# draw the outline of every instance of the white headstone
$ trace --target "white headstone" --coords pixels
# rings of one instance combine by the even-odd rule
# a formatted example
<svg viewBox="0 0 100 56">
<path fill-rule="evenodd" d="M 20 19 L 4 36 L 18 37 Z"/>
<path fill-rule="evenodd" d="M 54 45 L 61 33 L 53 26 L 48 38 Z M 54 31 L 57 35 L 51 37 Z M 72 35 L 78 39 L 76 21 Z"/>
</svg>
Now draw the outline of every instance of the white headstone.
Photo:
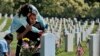
<svg viewBox="0 0 100 56">
<path fill-rule="evenodd" d="M 55 38 L 54 34 L 50 33 L 45 33 L 41 39 L 41 45 L 40 56 L 55 56 Z"/>
<path fill-rule="evenodd" d="M 13 14 L 12 15 L 11 13 L 10 18 L 13 19 Z"/>
<path fill-rule="evenodd" d="M 68 52 L 73 52 L 73 47 L 74 45 L 73 40 L 73 36 L 69 33 L 68 32 L 65 36 L 65 51 Z"/>
<path fill-rule="evenodd" d="M 7 20 L 6 18 L 0 26 L 0 31 L 2 31 L 2 30 L 5 26 L 7 22 Z"/>
<path fill-rule="evenodd" d="M 5 14 L 4 17 L 7 18 L 8 14 Z"/>
<path fill-rule="evenodd" d="M 80 41 L 81 43 L 81 39 L 80 32 L 76 32 L 75 35 L 75 44 L 78 45 L 79 43 Z"/>
<path fill-rule="evenodd" d="M 99 40 L 100 42 L 99 38 L 99 34 L 91 34 L 90 36 L 89 49 L 89 56 L 100 56 L 99 51 L 99 43 L 100 45 Z"/>
<path fill-rule="evenodd" d="M 77 18 L 74 18 L 74 20 L 77 24 Z"/>
</svg>

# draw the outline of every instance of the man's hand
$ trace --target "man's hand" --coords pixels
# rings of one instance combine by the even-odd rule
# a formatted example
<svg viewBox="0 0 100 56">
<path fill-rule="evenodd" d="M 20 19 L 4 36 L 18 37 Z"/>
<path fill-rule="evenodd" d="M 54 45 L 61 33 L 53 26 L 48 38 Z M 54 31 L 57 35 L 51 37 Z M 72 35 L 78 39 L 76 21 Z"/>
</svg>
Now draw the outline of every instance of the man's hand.
<svg viewBox="0 0 100 56">
<path fill-rule="evenodd" d="M 41 36 L 44 32 L 41 30 L 40 31 L 38 34 Z"/>
</svg>

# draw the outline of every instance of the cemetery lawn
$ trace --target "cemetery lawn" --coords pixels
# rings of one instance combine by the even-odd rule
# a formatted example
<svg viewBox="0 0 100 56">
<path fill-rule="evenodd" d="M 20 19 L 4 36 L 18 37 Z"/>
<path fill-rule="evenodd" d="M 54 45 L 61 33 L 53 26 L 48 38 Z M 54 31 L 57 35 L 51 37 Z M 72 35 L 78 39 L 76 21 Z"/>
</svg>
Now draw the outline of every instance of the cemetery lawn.
<svg viewBox="0 0 100 56">
<path fill-rule="evenodd" d="M 14 37 L 14 39 L 11 44 L 11 49 L 14 50 L 16 49 L 17 40 L 16 37 L 16 33 L 13 33 Z"/>
<path fill-rule="evenodd" d="M 65 52 L 65 48 L 64 50 L 65 46 L 64 48 L 64 42 L 63 42 L 61 47 L 57 50 L 56 55 L 57 56 L 77 56 L 76 53 L 77 46 L 76 48 L 75 43 L 74 44 L 74 51 L 72 52 Z M 82 42 L 82 44 L 84 51 L 84 55 L 82 56 L 89 56 L 89 50 L 88 50 L 86 42 Z"/>
<path fill-rule="evenodd" d="M 5 19 L 0 19 L 0 26 L 1 24 L 4 20 Z"/>
<path fill-rule="evenodd" d="M 99 25 L 95 25 L 93 30 L 92 33 L 96 33 L 97 30 Z"/>
<path fill-rule="evenodd" d="M 12 21 L 12 19 L 6 18 L 8 19 L 6 24 L 2 31 L 6 31 L 6 29 L 8 29 Z"/>
</svg>

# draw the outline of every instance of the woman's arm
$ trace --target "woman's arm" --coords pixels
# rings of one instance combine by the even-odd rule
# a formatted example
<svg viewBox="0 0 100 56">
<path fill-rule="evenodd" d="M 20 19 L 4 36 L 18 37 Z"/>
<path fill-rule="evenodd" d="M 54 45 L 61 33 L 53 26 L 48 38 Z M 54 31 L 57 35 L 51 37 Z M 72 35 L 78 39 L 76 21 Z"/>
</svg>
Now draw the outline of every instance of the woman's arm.
<svg viewBox="0 0 100 56">
<path fill-rule="evenodd" d="M 32 27 L 32 25 L 27 25 L 25 31 L 21 33 L 17 33 L 17 39 L 21 39 L 25 36 L 27 32 L 31 31 Z"/>
<path fill-rule="evenodd" d="M 38 23 L 39 22 L 40 22 L 42 27 L 44 27 L 45 29 L 46 24 L 45 20 L 43 18 L 39 13 L 37 16 Z"/>
</svg>

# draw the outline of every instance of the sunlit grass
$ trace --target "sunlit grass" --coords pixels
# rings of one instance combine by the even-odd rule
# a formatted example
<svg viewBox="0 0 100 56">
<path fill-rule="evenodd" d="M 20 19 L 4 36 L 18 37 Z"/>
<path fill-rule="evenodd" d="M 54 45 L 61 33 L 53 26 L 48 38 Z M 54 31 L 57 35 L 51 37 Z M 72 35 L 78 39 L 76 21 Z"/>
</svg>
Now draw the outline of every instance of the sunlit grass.
<svg viewBox="0 0 100 56">
<path fill-rule="evenodd" d="M 99 25 L 95 25 L 93 29 L 92 33 L 96 33 L 97 29 L 98 29 Z"/>
<path fill-rule="evenodd" d="M 62 44 L 60 48 L 57 50 L 56 55 L 57 56 L 76 56 L 77 52 L 76 54 L 77 46 L 76 46 L 74 41 L 74 51 L 72 52 L 65 52 L 65 48 L 64 43 L 65 43 L 63 39 L 62 41 Z M 89 56 L 89 50 L 87 46 L 86 42 L 82 42 L 81 44 L 82 44 L 84 51 L 84 56 Z"/>
<path fill-rule="evenodd" d="M 14 39 L 12 43 L 11 44 L 11 49 L 15 51 L 17 43 L 17 38 L 16 40 L 17 36 L 16 38 L 16 33 L 13 33 L 14 37 Z"/>
<path fill-rule="evenodd" d="M 1 24 L 4 20 L 4 18 L 1 18 L 0 21 L 0 26 Z"/>
<path fill-rule="evenodd" d="M 12 19 L 7 19 L 7 22 L 5 26 L 2 31 L 4 31 L 8 29 L 11 23 Z"/>
</svg>

